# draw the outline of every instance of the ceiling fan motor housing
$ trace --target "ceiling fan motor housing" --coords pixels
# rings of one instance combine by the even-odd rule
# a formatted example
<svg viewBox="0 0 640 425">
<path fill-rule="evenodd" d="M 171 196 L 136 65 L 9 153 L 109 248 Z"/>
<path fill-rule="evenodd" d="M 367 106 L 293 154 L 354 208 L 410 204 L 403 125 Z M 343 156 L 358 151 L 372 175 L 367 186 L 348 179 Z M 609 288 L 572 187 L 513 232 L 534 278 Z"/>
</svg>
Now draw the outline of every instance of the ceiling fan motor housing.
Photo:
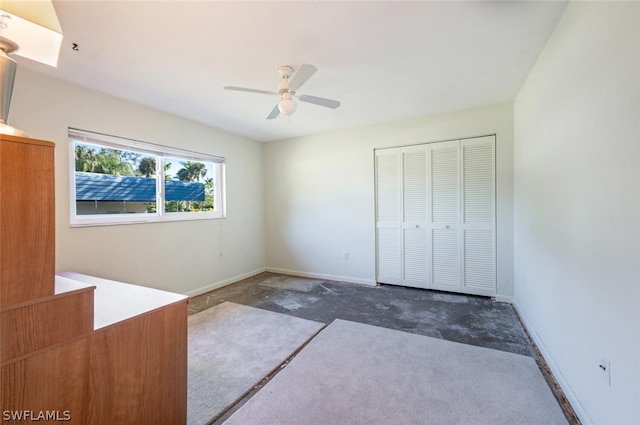
<svg viewBox="0 0 640 425">
<path fill-rule="evenodd" d="M 282 80 L 278 85 L 278 93 L 282 94 L 290 92 L 289 87 L 289 78 L 295 70 L 290 66 L 282 66 L 278 68 L 278 72 L 280 73 Z"/>
<path fill-rule="evenodd" d="M 289 66 L 280 66 L 278 69 L 278 71 L 283 79 L 288 79 L 295 71 L 295 69 L 293 67 Z"/>
<path fill-rule="evenodd" d="M 285 79 L 278 84 L 278 93 L 282 94 L 285 93 L 289 93 L 289 86 L 288 79 Z"/>
</svg>

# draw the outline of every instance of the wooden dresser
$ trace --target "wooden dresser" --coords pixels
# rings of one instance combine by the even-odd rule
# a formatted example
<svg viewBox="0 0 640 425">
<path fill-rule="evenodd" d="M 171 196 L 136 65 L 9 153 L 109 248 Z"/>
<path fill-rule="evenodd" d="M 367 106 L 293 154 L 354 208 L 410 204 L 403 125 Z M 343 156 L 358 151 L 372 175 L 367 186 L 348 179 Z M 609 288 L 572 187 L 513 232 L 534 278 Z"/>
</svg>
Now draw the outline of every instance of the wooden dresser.
<svg viewBox="0 0 640 425">
<path fill-rule="evenodd" d="M 188 297 L 159 290 L 116 282 L 75 273 L 61 273 L 55 276 L 54 143 L 12 136 L 0 135 L 0 355 L 1 369 L 0 420 L 15 423 L 60 423 L 108 425 L 153 424 L 186 424 L 187 370 L 187 309 Z"/>
</svg>

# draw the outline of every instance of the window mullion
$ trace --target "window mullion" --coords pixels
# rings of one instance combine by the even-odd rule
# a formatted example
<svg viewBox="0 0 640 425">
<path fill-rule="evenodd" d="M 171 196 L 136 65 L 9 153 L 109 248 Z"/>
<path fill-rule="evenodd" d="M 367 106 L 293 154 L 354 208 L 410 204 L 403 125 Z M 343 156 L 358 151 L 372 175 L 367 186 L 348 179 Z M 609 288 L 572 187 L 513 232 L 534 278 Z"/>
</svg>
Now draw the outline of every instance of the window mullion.
<svg viewBox="0 0 640 425">
<path fill-rule="evenodd" d="M 156 161 L 157 165 L 156 170 L 157 187 L 156 194 L 156 210 L 159 216 L 164 216 L 165 212 L 165 171 L 164 156 L 160 155 L 156 157 Z"/>
<path fill-rule="evenodd" d="M 218 217 L 222 217 L 226 215 L 225 211 L 226 205 L 226 200 L 223 198 L 225 194 L 222 188 L 226 184 L 223 180 L 225 174 L 223 169 L 225 165 L 223 164 L 216 164 L 215 170 L 214 191 L 214 211 Z"/>
</svg>

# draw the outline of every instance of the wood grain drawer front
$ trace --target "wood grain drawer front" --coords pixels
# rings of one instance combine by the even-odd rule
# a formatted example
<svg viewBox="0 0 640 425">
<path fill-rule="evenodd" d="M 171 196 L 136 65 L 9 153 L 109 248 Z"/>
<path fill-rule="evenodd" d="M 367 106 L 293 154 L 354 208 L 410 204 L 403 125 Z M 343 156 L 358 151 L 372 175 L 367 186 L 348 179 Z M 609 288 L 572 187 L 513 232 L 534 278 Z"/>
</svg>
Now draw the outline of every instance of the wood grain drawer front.
<svg viewBox="0 0 640 425">
<path fill-rule="evenodd" d="M 94 306 L 93 301 L 94 287 L 89 288 L 45 298 L 6 309 L 1 311 L 1 361 L 4 363 L 11 360 L 62 342 L 68 341 L 74 338 L 91 333 L 93 329 Z"/>
</svg>

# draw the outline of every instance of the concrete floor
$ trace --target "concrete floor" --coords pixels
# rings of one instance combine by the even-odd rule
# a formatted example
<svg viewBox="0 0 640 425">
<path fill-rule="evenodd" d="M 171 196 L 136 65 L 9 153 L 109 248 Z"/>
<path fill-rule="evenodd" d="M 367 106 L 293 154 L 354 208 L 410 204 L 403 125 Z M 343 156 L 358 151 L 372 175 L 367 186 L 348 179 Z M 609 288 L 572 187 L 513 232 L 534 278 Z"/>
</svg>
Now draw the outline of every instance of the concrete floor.
<svg viewBox="0 0 640 425">
<path fill-rule="evenodd" d="M 189 305 L 189 313 L 193 314 L 226 301 L 232 302 L 329 324 L 337 318 L 483 347 L 529 356 L 536 360 L 571 424 L 579 423 L 569 404 L 528 336 L 511 304 L 495 302 L 491 298 L 387 285 L 372 287 L 346 283 L 268 273 L 258 275 L 196 297 L 192 298 Z"/>
<path fill-rule="evenodd" d="M 228 301 L 329 324 L 337 318 L 433 337 L 535 357 L 535 352 L 511 305 L 494 301 L 490 298 L 386 285 L 374 287 L 267 273 L 259 275 L 197 297 L 193 297 L 189 307 L 191 312 L 196 312 L 223 302 Z"/>
</svg>

